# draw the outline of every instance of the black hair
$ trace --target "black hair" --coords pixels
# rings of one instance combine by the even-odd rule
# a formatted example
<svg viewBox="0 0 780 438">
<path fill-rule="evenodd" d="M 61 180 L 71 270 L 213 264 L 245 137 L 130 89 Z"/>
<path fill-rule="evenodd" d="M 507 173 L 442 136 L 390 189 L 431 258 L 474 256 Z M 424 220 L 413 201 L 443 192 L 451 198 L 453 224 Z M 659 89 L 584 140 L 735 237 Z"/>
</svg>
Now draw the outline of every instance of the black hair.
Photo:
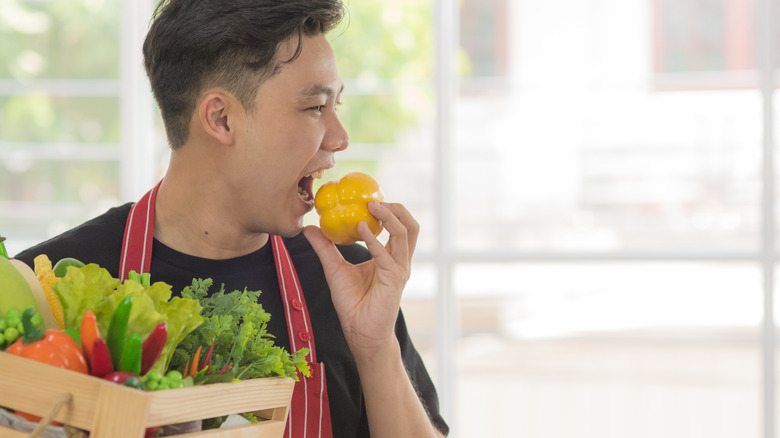
<svg viewBox="0 0 780 438">
<path fill-rule="evenodd" d="M 257 89 L 263 80 L 275 74 L 282 65 L 295 59 L 301 52 L 302 36 L 313 36 L 326 33 L 335 27 L 343 18 L 344 8 L 341 0 L 163 0 L 158 5 L 143 46 L 144 63 L 155 98 L 160 108 L 170 145 L 175 150 L 187 141 L 190 120 L 200 93 L 208 87 L 219 86 L 234 94 L 248 112 L 252 110 Z M 297 36 L 298 40 L 297 50 L 291 59 L 285 60 L 274 59 L 280 43 Z"/>
</svg>

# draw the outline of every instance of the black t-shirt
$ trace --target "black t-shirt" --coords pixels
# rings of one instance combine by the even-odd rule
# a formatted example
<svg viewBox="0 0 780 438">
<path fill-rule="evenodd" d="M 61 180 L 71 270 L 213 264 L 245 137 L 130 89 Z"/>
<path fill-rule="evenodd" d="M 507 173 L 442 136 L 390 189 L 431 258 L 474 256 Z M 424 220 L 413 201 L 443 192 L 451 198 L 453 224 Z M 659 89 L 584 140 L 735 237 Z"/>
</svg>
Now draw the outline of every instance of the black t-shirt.
<svg viewBox="0 0 780 438">
<path fill-rule="evenodd" d="M 334 437 L 368 437 L 369 433 L 365 407 L 357 369 L 341 328 L 319 260 L 305 237 L 301 234 L 284 240 L 299 278 L 311 319 L 318 361 L 325 363 L 328 393 Z M 271 317 L 267 331 L 275 337 L 275 344 L 289 350 L 290 345 L 280 292 L 270 242 L 257 251 L 240 257 L 224 260 L 213 260 L 187 255 L 166 246 L 155 239 L 153 245 L 153 256 L 150 270 L 152 281 L 163 281 L 171 285 L 175 295 L 192 283 L 193 278 L 211 278 L 214 282 L 210 291 L 217 292 L 223 283 L 226 291 L 249 289 L 262 291 L 259 300 Z M 127 217 L 132 203 L 110 209 L 102 215 L 47 241 L 21 252 L 15 257 L 32 266 L 35 255 L 46 254 L 54 264 L 61 258 L 72 257 L 86 263 L 97 263 L 117 278 L 122 241 Z M 401 348 L 403 360 L 413 383 L 437 427 L 445 432 L 449 429 L 440 414 L 437 393 L 424 365 L 408 334 L 402 313 L 400 312 L 394 329 Z M 370 259 L 370 253 L 360 245 L 338 246 L 347 261 L 358 263 Z"/>
</svg>

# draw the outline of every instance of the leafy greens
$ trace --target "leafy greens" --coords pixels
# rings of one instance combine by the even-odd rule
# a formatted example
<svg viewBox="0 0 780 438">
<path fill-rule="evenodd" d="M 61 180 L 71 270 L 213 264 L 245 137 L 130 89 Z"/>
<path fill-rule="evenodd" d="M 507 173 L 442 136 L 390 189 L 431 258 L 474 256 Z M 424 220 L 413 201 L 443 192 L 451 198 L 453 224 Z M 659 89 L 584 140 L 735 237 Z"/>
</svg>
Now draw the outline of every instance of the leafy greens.
<svg viewBox="0 0 780 438">
<path fill-rule="evenodd" d="M 203 324 L 190 333 L 176 348 L 170 365 L 171 369 L 183 370 L 199 347 L 207 349 L 214 339 L 214 347 L 209 368 L 200 370 L 195 376 L 196 384 L 208 383 L 275 376 L 287 376 L 297 381 L 299 371 L 305 376 L 310 376 L 310 369 L 306 357 L 308 349 L 301 349 L 291 354 L 281 347 L 274 345 L 273 336 L 267 332 L 267 324 L 271 317 L 257 300 L 262 292 L 245 290 L 226 293 L 223 284 L 218 292 L 209 294 L 208 290 L 214 282 L 210 279 L 194 279 L 191 286 L 184 289 L 181 294 L 183 298 L 198 300 L 202 308 Z M 223 375 L 218 375 L 216 371 L 230 367 Z"/>
</svg>

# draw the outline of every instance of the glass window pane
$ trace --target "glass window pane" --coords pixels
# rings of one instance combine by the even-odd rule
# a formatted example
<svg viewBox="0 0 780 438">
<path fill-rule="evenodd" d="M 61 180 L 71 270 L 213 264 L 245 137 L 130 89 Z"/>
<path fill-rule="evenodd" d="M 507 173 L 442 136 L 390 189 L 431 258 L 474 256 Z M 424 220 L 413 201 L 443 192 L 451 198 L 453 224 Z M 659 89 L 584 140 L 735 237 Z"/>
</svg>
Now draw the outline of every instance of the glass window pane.
<svg viewBox="0 0 780 438">
<path fill-rule="evenodd" d="M 40 92 L 4 97 L 0 96 L 0 118 L 3 124 L 0 134 L 0 142 L 49 142 L 86 143 L 107 142 L 118 143 L 120 134 L 119 119 L 119 98 L 114 96 L 98 97 L 57 96 Z"/>
<path fill-rule="evenodd" d="M 84 1 L 80 0 L 34 1 L 6 0 L 0 9 L 0 141 L 0 232 L 9 239 L 5 242 L 12 254 L 76 225 L 118 203 L 121 167 L 119 54 L 120 50 L 120 1 Z"/>
<path fill-rule="evenodd" d="M 761 316 L 760 270 L 751 264 L 682 263 L 587 263 L 579 264 L 549 264 L 457 265 L 454 279 L 460 304 L 462 330 L 458 358 L 458 436 L 527 437 L 549 438 L 578 436 L 619 437 L 710 437 L 759 436 L 761 416 L 760 320 Z"/>
<path fill-rule="evenodd" d="M 495 29 L 503 29 L 507 49 L 493 53 L 497 64 L 506 55 L 507 74 L 503 80 L 487 82 L 468 66 L 482 61 L 466 51 L 460 98 L 454 123 L 456 156 L 455 173 L 457 247 L 464 249 L 575 250 L 593 251 L 675 249 L 749 250 L 758 248 L 760 220 L 761 103 L 756 81 L 736 89 L 732 84 L 712 84 L 709 89 L 658 90 L 653 84 L 658 74 L 652 60 L 657 50 L 663 50 L 664 29 L 658 30 L 646 1 L 635 0 L 620 2 L 599 2 L 597 9 L 590 2 L 506 2 L 491 1 Z M 753 46 L 726 27 L 722 2 L 680 2 L 696 8 L 697 14 L 680 14 L 684 28 L 718 33 L 716 53 L 753 52 Z M 686 74 L 695 82 L 708 80 L 710 74 L 692 66 Z M 461 44 L 470 47 L 474 38 L 496 36 L 464 33 Z M 659 1 L 656 6 L 672 8 L 679 3 Z M 739 73 L 758 79 L 756 70 Z"/>
<path fill-rule="evenodd" d="M 75 79 L 104 78 L 118 78 L 119 54 L 119 1 L 84 1 L 80 0 L 32 1 L 4 0 L 0 11 L 0 78 L 12 78 L 18 80 L 68 78 Z"/>
</svg>

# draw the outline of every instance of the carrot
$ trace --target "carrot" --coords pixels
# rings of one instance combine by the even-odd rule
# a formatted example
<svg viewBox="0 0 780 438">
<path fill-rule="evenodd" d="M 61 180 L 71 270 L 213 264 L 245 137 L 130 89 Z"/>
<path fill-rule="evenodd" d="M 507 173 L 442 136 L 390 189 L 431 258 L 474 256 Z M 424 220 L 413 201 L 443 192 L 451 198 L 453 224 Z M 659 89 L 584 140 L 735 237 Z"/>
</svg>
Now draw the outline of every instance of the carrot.
<svg viewBox="0 0 780 438">
<path fill-rule="evenodd" d="M 101 337 L 99 332 L 95 314 L 92 310 L 88 310 L 84 313 L 81 325 L 81 339 L 82 349 L 87 360 L 87 363 L 91 363 L 93 352 L 94 340 Z"/>
<path fill-rule="evenodd" d="M 202 346 L 199 346 L 194 356 L 189 374 L 190 376 L 194 377 L 196 374 L 198 370 L 199 358 L 201 352 Z"/>
</svg>

